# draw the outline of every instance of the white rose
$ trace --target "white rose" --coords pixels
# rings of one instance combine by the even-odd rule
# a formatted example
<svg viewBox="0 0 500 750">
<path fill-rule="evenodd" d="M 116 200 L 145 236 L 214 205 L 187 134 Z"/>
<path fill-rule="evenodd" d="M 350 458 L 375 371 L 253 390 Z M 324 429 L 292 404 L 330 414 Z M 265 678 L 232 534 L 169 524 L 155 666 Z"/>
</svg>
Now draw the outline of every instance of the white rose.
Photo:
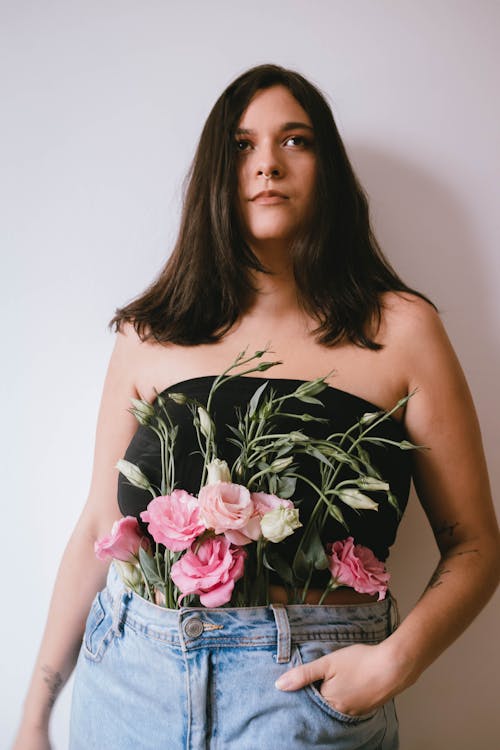
<svg viewBox="0 0 500 750">
<path fill-rule="evenodd" d="M 280 542 L 285 538 L 292 534 L 294 530 L 302 526 L 301 522 L 298 519 L 299 509 L 286 507 L 282 506 L 270 511 L 261 517 L 261 528 L 262 534 L 265 538 L 274 543 Z"/>
</svg>

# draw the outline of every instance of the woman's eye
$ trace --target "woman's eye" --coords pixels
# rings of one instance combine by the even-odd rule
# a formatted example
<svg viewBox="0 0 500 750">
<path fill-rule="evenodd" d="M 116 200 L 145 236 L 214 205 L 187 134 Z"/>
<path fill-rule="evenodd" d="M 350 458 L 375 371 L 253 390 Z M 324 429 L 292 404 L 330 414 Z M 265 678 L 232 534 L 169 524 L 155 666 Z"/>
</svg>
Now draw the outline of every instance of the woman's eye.
<svg viewBox="0 0 500 750">
<path fill-rule="evenodd" d="M 242 147 L 242 144 L 248 144 L 249 142 L 245 140 L 237 140 L 236 143 L 236 149 L 238 152 L 242 152 L 246 150 L 245 148 L 240 148 L 241 145 Z"/>
<path fill-rule="evenodd" d="M 287 140 L 287 142 L 291 140 L 300 141 L 302 142 L 302 145 L 307 145 L 308 143 L 308 141 L 302 136 L 290 136 Z"/>
<path fill-rule="evenodd" d="M 309 141 L 305 137 L 301 136 L 289 136 L 284 143 L 288 143 L 290 141 L 299 141 L 298 146 L 309 146 Z M 245 152 L 248 150 L 247 146 L 251 146 L 250 141 L 241 139 L 236 141 L 236 150 L 240 153 Z"/>
</svg>

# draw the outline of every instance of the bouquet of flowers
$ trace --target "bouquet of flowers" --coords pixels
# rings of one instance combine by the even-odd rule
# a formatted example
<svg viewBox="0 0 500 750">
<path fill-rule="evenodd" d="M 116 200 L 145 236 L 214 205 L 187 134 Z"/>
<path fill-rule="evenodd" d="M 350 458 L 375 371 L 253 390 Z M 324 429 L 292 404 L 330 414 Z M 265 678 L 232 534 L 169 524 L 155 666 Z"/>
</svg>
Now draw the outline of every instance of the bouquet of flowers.
<svg viewBox="0 0 500 750">
<path fill-rule="evenodd" d="M 391 444 L 403 450 L 420 447 L 405 440 L 398 442 L 371 434 L 375 427 L 404 405 L 413 393 L 398 401 L 392 410 L 365 413 L 344 433 L 333 432 L 326 439 L 312 438 L 299 429 L 281 433 L 279 426 L 280 417 L 291 417 L 299 422 L 330 421 L 307 413 L 291 414 L 286 411 L 288 399 L 324 406 L 316 396 L 327 387 L 325 377 L 300 384 L 291 394 L 279 395 L 265 381 L 256 389 L 244 412 L 237 408 L 237 425 L 228 425 L 239 454 L 231 467 L 218 453 L 212 407 L 213 395 L 227 381 L 255 371 L 264 371 L 281 362 L 251 362 L 262 359 L 266 348 L 245 359 L 246 349 L 212 384 L 206 405 L 182 393 L 156 393 L 156 407 L 144 400 L 132 399 L 132 411 L 139 423 L 154 431 L 160 443 L 161 487 L 154 487 L 138 466 L 121 458 L 116 466 L 131 484 L 151 492 L 152 499 L 140 516 L 156 546 L 143 534 L 136 518 L 128 515 L 114 523 L 110 534 L 95 542 L 95 553 L 100 560 L 113 560 L 126 587 L 154 603 L 171 608 L 183 606 L 255 606 L 269 603 L 269 571 L 276 572 L 287 591 L 289 603 L 304 603 L 314 570 L 330 570 L 331 576 L 319 603 L 332 590 L 343 585 L 384 598 L 390 576 L 371 550 L 353 541 L 342 512 L 343 504 L 359 512 L 377 512 L 378 504 L 366 492 L 382 490 L 397 514 L 399 505 L 389 486 L 371 462 L 366 443 Z M 178 430 L 167 409 L 169 399 L 190 410 L 204 464 L 198 496 L 176 487 L 174 449 Z M 298 478 L 313 488 L 316 500 L 305 526 L 301 522 L 297 501 L 293 501 Z M 317 484 L 297 472 L 296 456 L 302 453 L 312 457 L 319 465 L 321 481 Z M 329 516 L 346 528 L 346 539 L 323 544 L 320 534 Z M 280 543 L 302 526 L 303 531 L 291 564 L 280 552 Z M 344 467 L 351 469 L 349 478 L 338 477 Z M 243 364 L 251 367 L 234 375 L 233 370 Z"/>
</svg>

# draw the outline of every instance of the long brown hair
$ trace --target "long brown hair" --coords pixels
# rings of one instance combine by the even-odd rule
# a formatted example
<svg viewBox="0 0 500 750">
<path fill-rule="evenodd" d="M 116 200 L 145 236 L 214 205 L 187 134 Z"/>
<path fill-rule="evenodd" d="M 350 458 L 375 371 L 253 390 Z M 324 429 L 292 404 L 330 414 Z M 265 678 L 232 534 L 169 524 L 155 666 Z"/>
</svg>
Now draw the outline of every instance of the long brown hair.
<svg viewBox="0 0 500 750">
<path fill-rule="evenodd" d="M 375 349 L 382 348 L 369 334 L 369 324 L 375 321 L 376 331 L 381 321 L 381 293 L 388 291 L 410 292 L 432 303 L 422 294 L 404 284 L 381 251 L 370 225 L 368 200 L 352 168 L 329 106 L 322 93 L 299 73 L 274 64 L 265 64 L 251 68 L 233 81 L 216 101 L 204 125 L 193 161 L 184 182 L 182 212 L 178 237 L 172 253 L 157 276 L 146 290 L 126 306 L 117 309 L 108 327 L 115 325 L 117 331 L 124 320 L 132 323 L 141 339 L 189 345 L 218 341 L 246 310 L 255 291 L 250 279 L 249 268 L 270 274 L 243 239 L 235 209 L 237 187 L 235 130 L 242 115 L 256 91 L 280 84 L 287 88 L 310 117 L 314 128 L 317 165 L 315 215 L 307 228 L 295 237 L 290 247 L 299 304 L 320 323 L 315 330 L 319 344 L 332 345 L 344 338 L 360 346 Z"/>
</svg>

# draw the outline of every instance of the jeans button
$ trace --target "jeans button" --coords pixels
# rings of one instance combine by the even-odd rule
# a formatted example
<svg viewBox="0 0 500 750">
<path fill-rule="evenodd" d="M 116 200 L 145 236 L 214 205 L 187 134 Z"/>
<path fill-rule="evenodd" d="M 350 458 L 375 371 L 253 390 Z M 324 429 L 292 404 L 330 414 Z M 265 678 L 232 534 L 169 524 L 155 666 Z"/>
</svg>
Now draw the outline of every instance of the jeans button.
<svg viewBox="0 0 500 750">
<path fill-rule="evenodd" d="M 196 637 L 200 636 L 204 629 L 202 621 L 198 618 L 191 618 L 185 623 L 184 628 L 186 634 L 190 637 L 196 638 Z"/>
</svg>

